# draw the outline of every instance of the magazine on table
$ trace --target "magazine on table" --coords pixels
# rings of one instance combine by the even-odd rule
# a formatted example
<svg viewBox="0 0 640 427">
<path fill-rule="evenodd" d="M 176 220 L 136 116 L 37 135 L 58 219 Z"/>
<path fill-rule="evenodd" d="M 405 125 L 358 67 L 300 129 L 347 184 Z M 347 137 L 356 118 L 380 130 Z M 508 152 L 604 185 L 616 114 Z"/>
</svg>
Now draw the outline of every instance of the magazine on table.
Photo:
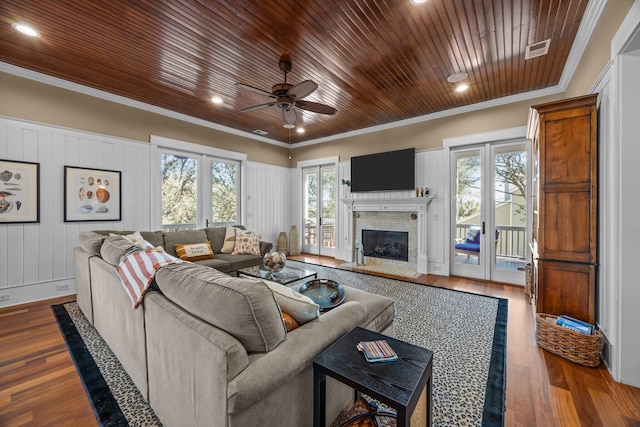
<svg viewBox="0 0 640 427">
<path fill-rule="evenodd" d="M 397 360 L 398 357 L 394 350 L 391 348 L 386 340 L 377 340 L 373 341 L 363 341 L 357 344 L 357 350 L 362 351 L 365 358 L 368 362 L 391 362 Z"/>
</svg>

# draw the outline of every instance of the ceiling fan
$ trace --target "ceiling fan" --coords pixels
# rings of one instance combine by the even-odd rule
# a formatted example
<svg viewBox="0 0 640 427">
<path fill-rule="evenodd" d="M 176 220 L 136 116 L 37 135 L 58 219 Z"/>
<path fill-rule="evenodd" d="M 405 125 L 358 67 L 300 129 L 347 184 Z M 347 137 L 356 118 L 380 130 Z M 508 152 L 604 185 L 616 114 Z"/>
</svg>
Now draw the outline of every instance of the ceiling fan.
<svg viewBox="0 0 640 427">
<path fill-rule="evenodd" d="M 294 85 L 287 83 L 287 75 L 292 69 L 291 57 L 287 54 L 283 54 L 280 58 L 279 63 L 279 67 L 284 76 L 284 82 L 274 84 L 270 92 L 246 84 L 240 83 L 236 83 L 237 86 L 274 99 L 272 101 L 243 109 L 238 112 L 243 113 L 256 111 L 275 106 L 281 109 L 285 123 L 284 127 L 288 129 L 294 128 L 297 118 L 296 110 L 293 108 L 298 108 L 316 113 L 331 115 L 335 114 L 337 110 L 335 108 L 316 102 L 306 101 L 302 99 L 314 92 L 319 86 L 311 80 L 306 80 Z"/>
</svg>

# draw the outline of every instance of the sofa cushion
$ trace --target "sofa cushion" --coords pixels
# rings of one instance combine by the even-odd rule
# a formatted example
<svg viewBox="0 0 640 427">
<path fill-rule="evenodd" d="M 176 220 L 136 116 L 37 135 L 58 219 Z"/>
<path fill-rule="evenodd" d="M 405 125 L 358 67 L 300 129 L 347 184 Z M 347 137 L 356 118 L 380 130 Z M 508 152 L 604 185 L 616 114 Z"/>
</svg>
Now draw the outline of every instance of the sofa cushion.
<svg viewBox="0 0 640 427">
<path fill-rule="evenodd" d="M 80 233 L 78 237 L 78 245 L 86 252 L 92 255 L 100 256 L 100 254 L 103 243 L 107 236 L 102 234 L 97 233 L 92 231 L 86 231 Z"/>
<path fill-rule="evenodd" d="M 204 243 L 186 244 L 176 244 L 176 251 L 177 255 L 181 260 L 194 261 L 209 259 L 215 258 L 209 241 Z"/>
<path fill-rule="evenodd" d="M 256 255 L 260 255 L 260 242 L 261 234 L 257 234 L 250 231 L 236 230 L 235 245 L 232 254 L 237 255 L 243 254 Z"/>
<path fill-rule="evenodd" d="M 229 254 L 219 253 L 216 254 L 216 258 L 227 263 L 228 267 L 228 271 L 236 271 L 243 268 L 246 268 L 262 264 L 262 255 L 235 255 Z"/>
<path fill-rule="evenodd" d="M 161 246 L 164 247 L 164 231 L 142 231 L 140 233 L 143 239 L 145 240 L 155 247 Z"/>
<path fill-rule="evenodd" d="M 141 247 L 144 249 L 153 249 L 155 246 L 151 243 L 144 239 L 140 232 L 136 230 L 136 232 L 129 234 L 123 236 L 127 238 L 127 239 L 131 241 L 132 243 Z"/>
<path fill-rule="evenodd" d="M 115 266 L 119 265 L 122 258 L 131 253 L 141 250 L 141 247 L 134 244 L 128 239 L 126 237 L 119 235 L 108 235 L 105 239 L 100 251 L 100 253 L 103 259 L 110 264 Z"/>
<path fill-rule="evenodd" d="M 232 271 L 229 262 L 221 258 L 221 254 L 215 254 L 214 258 L 202 260 L 191 261 L 199 265 L 200 265 L 212 268 L 224 273 L 228 273 Z"/>
<path fill-rule="evenodd" d="M 165 250 L 170 254 L 177 257 L 176 248 L 175 250 L 176 244 L 183 244 L 204 243 L 208 241 L 206 230 L 182 230 L 184 231 L 167 232 L 164 236 Z"/>
<path fill-rule="evenodd" d="M 273 281 L 263 280 L 272 291 L 282 311 L 288 314 L 295 319 L 298 324 L 302 325 L 320 316 L 319 305 L 315 303 L 308 297 L 291 288 Z"/>
<path fill-rule="evenodd" d="M 227 332 L 243 344 L 248 352 L 268 352 L 278 346 L 286 337 L 286 331 L 278 304 L 272 292 L 266 284 L 261 281 L 247 278 L 232 277 L 218 271 L 193 263 L 180 263 L 163 267 L 156 272 L 157 285 L 167 298 L 195 316 Z"/>
</svg>

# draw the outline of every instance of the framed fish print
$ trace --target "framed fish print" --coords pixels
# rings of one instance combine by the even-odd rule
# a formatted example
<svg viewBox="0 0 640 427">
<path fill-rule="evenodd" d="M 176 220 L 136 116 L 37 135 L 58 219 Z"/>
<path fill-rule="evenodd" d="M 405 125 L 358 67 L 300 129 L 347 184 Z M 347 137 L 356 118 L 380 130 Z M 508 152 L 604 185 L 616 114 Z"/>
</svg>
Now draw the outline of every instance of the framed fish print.
<svg viewBox="0 0 640 427">
<path fill-rule="evenodd" d="M 40 188 L 39 171 L 39 163 L 35 163 L 0 159 L 0 224 L 13 223 L 36 223 L 40 222 L 39 190 Z"/>
<path fill-rule="evenodd" d="M 65 199 L 64 204 L 64 222 L 88 221 L 121 221 L 121 172 L 117 171 L 74 167 L 65 165 L 64 172 Z"/>
</svg>

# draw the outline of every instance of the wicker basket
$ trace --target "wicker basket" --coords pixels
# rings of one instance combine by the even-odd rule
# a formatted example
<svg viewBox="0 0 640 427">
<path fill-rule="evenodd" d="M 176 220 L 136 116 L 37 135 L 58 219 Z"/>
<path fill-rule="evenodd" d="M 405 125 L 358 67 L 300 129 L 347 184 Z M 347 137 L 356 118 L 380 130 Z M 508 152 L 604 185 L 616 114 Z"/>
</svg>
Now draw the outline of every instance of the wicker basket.
<svg viewBox="0 0 640 427">
<path fill-rule="evenodd" d="M 550 352 L 558 355 L 578 364 L 590 367 L 597 367 L 600 362 L 600 354 L 602 346 L 602 337 L 599 331 L 596 331 L 594 335 L 586 335 L 560 326 L 555 323 L 557 316 L 550 315 L 539 312 L 536 316 L 536 339 L 539 346 Z M 553 321 L 545 320 L 548 318 L 554 319 Z"/>
</svg>

